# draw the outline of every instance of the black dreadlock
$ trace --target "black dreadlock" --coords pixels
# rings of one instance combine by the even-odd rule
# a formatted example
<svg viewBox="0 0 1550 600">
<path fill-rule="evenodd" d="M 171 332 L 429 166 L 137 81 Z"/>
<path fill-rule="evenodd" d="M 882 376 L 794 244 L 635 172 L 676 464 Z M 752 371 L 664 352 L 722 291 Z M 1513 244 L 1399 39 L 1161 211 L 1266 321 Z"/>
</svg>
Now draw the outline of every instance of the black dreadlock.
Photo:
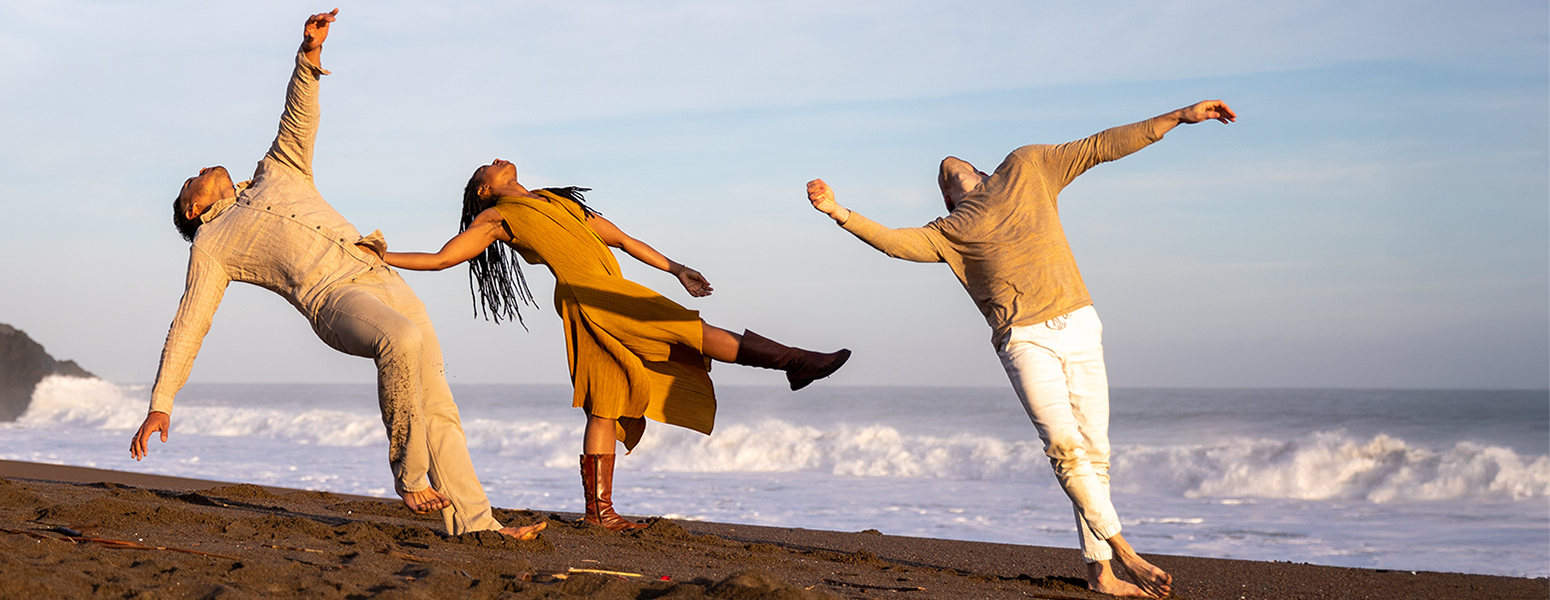
<svg viewBox="0 0 1550 600">
<path fill-rule="evenodd" d="M 526 328 L 519 310 L 519 303 L 538 307 L 521 271 L 520 258 L 500 243 L 493 243 L 481 253 L 468 261 L 471 292 L 474 303 L 474 317 L 482 316 L 499 324 L 503 317 L 508 320 L 515 319 Z M 478 193 L 480 183 L 477 178 L 471 178 L 465 189 L 459 232 L 466 231 L 476 216 L 494 206 L 497 197 L 481 198 Z M 602 214 L 585 205 L 582 193 L 591 189 L 570 186 L 541 189 L 577 203 L 586 217 Z"/>
</svg>

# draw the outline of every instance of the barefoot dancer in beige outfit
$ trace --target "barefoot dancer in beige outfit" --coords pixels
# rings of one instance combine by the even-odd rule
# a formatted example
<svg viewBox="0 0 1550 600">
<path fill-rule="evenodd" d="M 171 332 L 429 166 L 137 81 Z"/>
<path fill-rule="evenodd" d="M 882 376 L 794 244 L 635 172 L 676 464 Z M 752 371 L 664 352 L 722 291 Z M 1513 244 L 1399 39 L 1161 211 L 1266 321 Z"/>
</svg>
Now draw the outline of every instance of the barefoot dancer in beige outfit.
<svg viewBox="0 0 1550 600">
<path fill-rule="evenodd" d="M 827 183 L 816 179 L 806 186 L 811 204 L 860 239 L 893 257 L 919 262 L 947 262 L 993 329 L 993 341 L 1016 392 L 1037 429 L 1060 484 L 1074 505 L 1089 587 L 1104 594 L 1165 597 L 1171 589 L 1171 576 L 1140 558 L 1120 533 L 1120 522 L 1109 497 L 1108 389 L 1101 344 L 1101 327 L 1059 222 L 1057 194 L 1083 172 L 1101 163 L 1119 159 L 1160 139 L 1177 125 L 1213 119 L 1226 123 L 1236 119 L 1230 107 L 1219 101 L 1206 101 L 1138 123 L 1114 128 L 1067 144 L 1026 146 L 1013 151 L 990 176 L 953 156 L 942 160 L 938 181 L 949 214 L 919 228 L 889 229 L 839 205 Z M 1135 584 L 1118 579 L 1110 561 L 1116 558 Z"/>
<path fill-rule="evenodd" d="M 379 402 L 389 441 L 389 460 L 397 491 L 415 512 L 442 511 L 449 534 L 492 529 L 522 538 L 534 535 L 544 524 L 506 529 L 494 518 L 486 496 L 472 468 L 458 413 L 444 377 L 440 348 L 425 309 L 409 287 L 378 256 L 385 246 L 378 234 L 365 238 L 321 197 L 313 183 L 312 156 L 319 120 L 318 94 L 322 45 L 338 10 L 309 17 L 290 83 L 277 137 L 257 167 L 253 179 L 234 186 L 224 167 L 208 167 L 186 182 L 174 203 L 174 224 L 192 244 L 185 291 L 164 346 L 148 415 L 131 442 L 131 454 L 138 460 L 146 456 L 148 439 L 157 432 L 166 443 L 174 395 L 181 389 L 228 283 L 239 280 L 279 293 L 307 317 L 317 335 L 330 346 L 345 353 L 374 359 L 377 365 Z"/>
</svg>

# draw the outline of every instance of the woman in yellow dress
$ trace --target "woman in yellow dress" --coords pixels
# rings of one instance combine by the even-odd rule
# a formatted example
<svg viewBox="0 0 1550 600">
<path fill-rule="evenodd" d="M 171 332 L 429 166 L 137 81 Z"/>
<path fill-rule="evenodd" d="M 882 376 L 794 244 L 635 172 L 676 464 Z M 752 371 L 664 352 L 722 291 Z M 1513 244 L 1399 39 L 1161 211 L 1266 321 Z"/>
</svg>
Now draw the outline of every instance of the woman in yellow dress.
<svg viewBox="0 0 1550 600">
<path fill-rule="evenodd" d="M 643 263 L 673 274 L 694 298 L 709 295 L 713 289 L 699 272 L 670 260 L 643 242 L 633 238 L 583 204 L 579 188 L 555 188 L 530 191 L 520 184 L 514 164 L 499 159 L 476 170 L 465 189 L 461 232 L 436 253 L 385 253 L 388 264 L 409 270 L 440 270 L 468 261 L 480 308 L 488 317 L 520 319 L 518 304 L 532 301 L 516 258 L 506 252 L 507 245 L 529 264 L 545 264 L 555 276 L 554 304 L 563 322 L 574 393 L 573 404 L 587 413 L 581 465 L 587 521 L 616 531 L 646 526 L 618 516 L 612 508 L 611 491 L 616 439 L 632 450 L 643 434 L 647 418 L 709 434 L 713 427 L 716 403 L 709 374 L 709 359 L 785 371 L 792 391 L 834 373 L 850 357 L 848 349 L 826 354 L 786 347 L 746 330 L 741 335 L 704 323 L 697 313 L 623 277 L 610 247 L 619 248 Z"/>
</svg>

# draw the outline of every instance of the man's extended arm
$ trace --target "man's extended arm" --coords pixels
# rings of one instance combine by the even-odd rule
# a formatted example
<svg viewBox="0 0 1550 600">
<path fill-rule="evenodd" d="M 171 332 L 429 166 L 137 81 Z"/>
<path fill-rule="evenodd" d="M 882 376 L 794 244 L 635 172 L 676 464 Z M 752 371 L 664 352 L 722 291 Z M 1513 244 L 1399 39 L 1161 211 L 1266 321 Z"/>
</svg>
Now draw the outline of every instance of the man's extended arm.
<svg viewBox="0 0 1550 600">
<path fill-rule="evenodd" d="M 1135 152 L 1160 139 L 1179 124 L 1190 124 L 1213 119 L 1225 124 L 1236 120 L 1236 114 L 1221 100 L 1208 100 L 1139 122 L 1111 128 L 1089 137 L 1054 146 L 1029 146 L 1014 152 L 1014 156 L 1021 156 L 1031 149 L 1040 149 L 1044 155 L 1034 162 L 1046 170 L 1046 175 L 1053 178 L 1063 187 L 1090 168 L 1102 163 L 1116 160 Z"/>
<path fill-rule="evenodd" d="M 892 257 L 918 262 L 942 262 L 946 260 L 940 248 L 944 243 L 939 232 L 929 228 L 888 228 L 873 221 L 838 204 L 831 188 L 821 179 L 815 179 L 807 184 L 808 197 L 814 208 L 828 215 L 844 228 L 868 244 Z"/>
<path fill-rule="evenodd" d="M 160 430 L 165 441 L 165 424 L 172 408 L 174 396 L 186 382 L 196 355 L 208 330 L 230 280 L 219 264 L 194 246 L 190 255 L 185 291 L 165 342 L 155 383 L 152 390 L 149 412 L 145 423 L 132 441 L 131 451 L 136 460 L 143 457 L 147 438 L 156 430 L 154 423 L 161 423 Z"/>
<path fill-rule="evenodd" d="M 266 157 L 291 167 L 311 177 L 313 153 L 320 117 L 318 90 L 320 77 L 329 73 L 321 68 L 321 49 L 337 11 L 310 16 L 304 27 L 304 39 L 297 53 L 296 62 L 287 90 L 285 107 L 280 121 L 278 134 Z"/>
</svg>

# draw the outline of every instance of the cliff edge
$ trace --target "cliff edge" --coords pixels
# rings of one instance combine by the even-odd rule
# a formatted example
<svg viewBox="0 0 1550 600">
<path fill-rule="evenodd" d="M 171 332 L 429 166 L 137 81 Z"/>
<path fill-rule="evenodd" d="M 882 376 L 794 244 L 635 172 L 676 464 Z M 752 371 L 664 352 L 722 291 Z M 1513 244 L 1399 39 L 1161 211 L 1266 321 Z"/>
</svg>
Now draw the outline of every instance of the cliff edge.
<svg viewBox="0 0 1550 600">
<path fill-rule="evenodd" d="M 27 410 L 36 385 L 47 375 L 58 375 L 89 378 L 96 378 L 73 361 L 57 361 L 25 333 L 7 324 L 0 323 L 0 421 L 13 421 Z"/>
</svg>

